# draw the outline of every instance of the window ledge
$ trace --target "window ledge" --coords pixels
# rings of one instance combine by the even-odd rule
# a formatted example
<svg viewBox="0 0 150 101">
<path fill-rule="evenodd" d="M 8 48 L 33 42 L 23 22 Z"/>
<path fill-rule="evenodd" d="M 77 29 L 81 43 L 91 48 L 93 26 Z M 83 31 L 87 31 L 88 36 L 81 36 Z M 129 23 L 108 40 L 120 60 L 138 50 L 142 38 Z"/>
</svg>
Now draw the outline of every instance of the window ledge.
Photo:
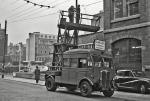
<svg viewBox="0 0 150 101">
<path fill-rule="evenodd" d="M 118 18 L 114 20 L 111 20 L 111 23 L 119 22 L 122 21 L 132 19 L 140 17 L 140 14 L 135 14 L 137 15 L 127 16 L 129 17 Z"/>
</svg>

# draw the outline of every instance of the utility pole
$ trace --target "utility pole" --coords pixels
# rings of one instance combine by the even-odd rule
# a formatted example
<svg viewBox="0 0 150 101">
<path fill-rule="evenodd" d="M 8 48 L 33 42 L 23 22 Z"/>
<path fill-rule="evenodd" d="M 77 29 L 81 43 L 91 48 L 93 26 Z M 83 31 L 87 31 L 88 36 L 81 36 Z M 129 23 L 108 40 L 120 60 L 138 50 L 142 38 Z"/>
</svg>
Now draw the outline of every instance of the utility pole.
<svg viewBox="0 0 150 101">
<path fill-rule="evenodd" d="M 76 0 L 76 5 L 75 3 L 76 7 L 76 24 L 78 19 L 77 16 L 78 16 L 77 12 L 78 8 L 77 10 L 78 4 L 78 0 Z"/>
<path fill-rule="evenodd" d="M 6 30 L 7 32 L 7 21 L 5 19 L 5 26 L 4 39 L 4 48 L 3 57 L 3 61 L 2 74 L 2 78 L 4 78 L 5 68 L 5 54 L 7 53 L 5 53 L 7 45 L 6 43 L 7 37 Z"/>
<path fill-rule="evenodd" d="M 75 41 L 74 39 L 74 44 L 77 45 L 78 45 L 78 30 L 75 30 L 74 33 Z M 78 0 L 76 0 L 76 4 L 75 2 L 76 8 L 76 16 L 75 20 L 76 18 L 76 23 L 79 23 L 79 19 L 77 18 L 79 14 L 77 13 L 78 7 Z"/>
<path fill-rule="evenodd" d="M 79 0 L 76 0 L 76 8 L 77 10 L 78 1 Z"/>
</svg>

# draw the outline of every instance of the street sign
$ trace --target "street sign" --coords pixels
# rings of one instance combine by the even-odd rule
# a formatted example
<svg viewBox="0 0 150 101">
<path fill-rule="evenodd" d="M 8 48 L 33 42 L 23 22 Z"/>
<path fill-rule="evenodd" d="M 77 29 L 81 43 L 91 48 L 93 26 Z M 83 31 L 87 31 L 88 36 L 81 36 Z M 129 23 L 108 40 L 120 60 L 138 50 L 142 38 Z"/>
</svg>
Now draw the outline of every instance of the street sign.
<svg viewBox="0 0 150 101">
<path fill-rule="evenodd" d="M 105 41 L 95 40 L 95 49 L 101 50 L 105 50 Z"/>
</svg>

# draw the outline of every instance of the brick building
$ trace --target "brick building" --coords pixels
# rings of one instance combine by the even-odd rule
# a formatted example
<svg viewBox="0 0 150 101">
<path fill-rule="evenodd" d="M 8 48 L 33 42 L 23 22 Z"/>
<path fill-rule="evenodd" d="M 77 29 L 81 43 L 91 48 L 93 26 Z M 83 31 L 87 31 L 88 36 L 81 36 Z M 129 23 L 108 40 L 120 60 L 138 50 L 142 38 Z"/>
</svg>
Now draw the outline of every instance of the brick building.
<svg viewBox="0 0 150 101">
<path fill-rule="evenodd" d="M 113 53 L 114 59 L 114 63 L 116 67 L 116 68 L 120 69 L 124 68 L 149 71 L 150 69 L 150 32 L 150 0 L 104 0 L 104 34 L 106 42 L 106 51 L 110 51 Z"/>
<path fill-rule="evenodd" d="M 54 42 L 55 44 L 57 37 L 56 35 L 48 34 L 43 34 L 39 32 L 32 32 L 34 33 L 29 33 L 29 37 L 26 41 L 26 46 L 27 44 L 26 51 L 26 61 L 39 61 L 48 62 L 52 61 L 53 45 Z"/>
</svg>

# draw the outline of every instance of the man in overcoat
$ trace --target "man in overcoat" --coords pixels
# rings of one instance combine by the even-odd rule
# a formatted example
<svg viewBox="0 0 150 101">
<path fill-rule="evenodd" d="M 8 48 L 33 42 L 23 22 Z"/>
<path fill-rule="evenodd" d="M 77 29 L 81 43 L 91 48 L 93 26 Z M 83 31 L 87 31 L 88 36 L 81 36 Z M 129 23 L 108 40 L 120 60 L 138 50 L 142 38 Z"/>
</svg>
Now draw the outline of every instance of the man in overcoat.
<svg viewBox="0 0 150 101">
<path fill-rule="evenodd" d="M 36 68 L 34 72 L 35 76 L 36 83 L 37 85 L 40 79 L 40 71 L 37 65 Z"/>
</svg>

